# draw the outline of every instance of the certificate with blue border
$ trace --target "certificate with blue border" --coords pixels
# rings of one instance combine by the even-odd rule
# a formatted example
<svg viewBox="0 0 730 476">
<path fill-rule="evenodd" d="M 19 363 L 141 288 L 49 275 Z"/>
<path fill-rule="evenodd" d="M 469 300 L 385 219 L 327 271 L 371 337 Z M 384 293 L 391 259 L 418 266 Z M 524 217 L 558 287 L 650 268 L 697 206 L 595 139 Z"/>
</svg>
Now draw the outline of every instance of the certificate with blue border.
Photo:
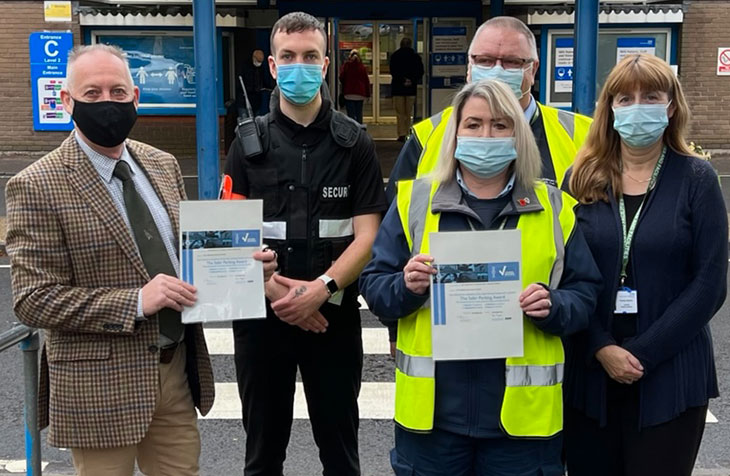
<svg viewBox="0 0 730 476">
<path fill-rule="evenodd" d="M 253 259 L 253 253 L 261 249 L 262 229 L 262 200 L 209 201 L 184 201 L 180 203 L 180 265 L 181 279 L 197 287 L 197 301 L 195 305 L 183 310 L 182 319 L 183 323 L 225 321 L 262 318 L 266 317 L 262 263 Z"/>
<path fill-rule="evenodd" d="M 439 232 L 430 234 L 430 253 L 434 258 L 433 265 L 437 272 L 431 279 L 431 317 L 433 356 L 434 360 L 470 360 L 523 356 L 523 316 L 519 303 L 519 296 L 522 290 L 521 257 L 521 230 L 499 230 L 495 231 Z"/>
</svg>

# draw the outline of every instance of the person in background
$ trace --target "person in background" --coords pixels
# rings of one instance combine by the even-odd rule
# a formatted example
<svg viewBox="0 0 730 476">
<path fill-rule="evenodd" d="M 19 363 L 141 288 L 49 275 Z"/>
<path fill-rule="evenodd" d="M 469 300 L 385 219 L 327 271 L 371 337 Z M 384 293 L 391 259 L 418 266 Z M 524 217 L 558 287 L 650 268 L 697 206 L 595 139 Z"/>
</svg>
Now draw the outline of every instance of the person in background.
<svg viewBox="0 0 730 476">
<path fill-rule="evenodd" d="M 702 437 L 709 399 L 719 395 L 709 322 L 725 301 L 728 263 L 728 227 L 726 210 L 717 175 L 709 163 L 692 154 L 686 143 L 689 109 L 680 84 L 667 62 L 649 54 L 626 56 L 609 74 L 598 100 L 592 127 L 575 163 L 569 182 L 571 192 L 579 201 L 577 219 L 600 270 L 605 285 L 588 329 L 567 339 L 567 359 L 565 392 L 567 465 L 570 476 L 691 476 Z"/>
<path fill-rule="evenodd" d="M 370 98 L 370 84 L 366 68 L 362 62 L 357 49 L 352 49 L 348 59 L 342 67 L 339 78 L 342 84 L 347 114 L 351 118 L 362 124 L 363 120 L 363 104 L 366 98 Z"/>
<path fill-rule="evenodd" d="M 262 115 L 268 112 L 268 93 L 274 88 L 274 82 L 269 70 L 268 66 L 265 62 L 265 56 L 263 50 L 257 48 L 252 53 L 251 59 L 245 63 L 242 72 L 242 76 L 254 116 Z M 238 78 L 236 78 L 236 102 L 239 117 L 243 117 L 247 115 L 245 100 Z"/>
<path fill-rule="evenodd" d="M 397 120 L 397 140 L 404 143 L 411 124 L 411 118 L 413 113 L 415 97 L 417 93 L 417 85 L 423 80 L 424 68 L 420 55 L 412 48 L 412 39 L 405 37 L 401 39 L 400 46 L 389 58 L 389 65 L 391 76 L 391 92 Z"/>
<path fill-rule="evenodd" d="M 561 338 L 587 328 L 600 287 L 600 276 L 573 213 L 574 200 L 556 188 L 539 181 L 540 155 L 528 124 L 513 92 L 501 81 L 487 80 L 468 84 L 456 96 L 444 136 L 444 144 L 435 176 L 400 183 L 397 196 L 384 219 L 374 243 L 372 260 L 361 273 L 360 290 L 373 313 L 387 324 L 397 322 L 395 429 L 395 448 L 391 453 L 391 464 L 397 476 L 562 475 L 562 380 L 564 360 Z M 478 230 L 521 229 L 523 290 L 519 297 L 524 333 L 524 356 L 498 359 L 435 362 L 432 358 L 430 306 L 423 306 L 429 298 L 429 282 L 435 272 L 434 257 L 429 255 L 429 233 L 439 231 Z"/>
</svg>

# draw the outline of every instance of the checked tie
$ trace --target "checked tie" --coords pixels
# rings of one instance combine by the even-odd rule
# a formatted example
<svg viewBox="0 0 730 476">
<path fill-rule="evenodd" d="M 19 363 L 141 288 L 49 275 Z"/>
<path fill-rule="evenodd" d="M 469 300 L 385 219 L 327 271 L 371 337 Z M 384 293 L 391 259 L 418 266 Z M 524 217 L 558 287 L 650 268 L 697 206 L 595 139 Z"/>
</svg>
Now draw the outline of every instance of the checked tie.
<svg viewBox="0 0 730 476">
<path fill-rule="evenodd" d="M 121 180 L 123 184 L 123 197 L 132 231 L 145 267 L 151 277 L 155 276 L 160 273 L 175 277 L 176 273 L 170 260 L 169 255 L 150 211 L 143 199 L 137 191 L 133 182 L 130 167 L 125 161 L 119 160 L 114 169 L 113 176 Z M 160 333 L 174 342 L 179 342 L 185 329 L 181 321 L 180 313 L 170 308 L 164 308 L 158 312 Z"/>
</svg>

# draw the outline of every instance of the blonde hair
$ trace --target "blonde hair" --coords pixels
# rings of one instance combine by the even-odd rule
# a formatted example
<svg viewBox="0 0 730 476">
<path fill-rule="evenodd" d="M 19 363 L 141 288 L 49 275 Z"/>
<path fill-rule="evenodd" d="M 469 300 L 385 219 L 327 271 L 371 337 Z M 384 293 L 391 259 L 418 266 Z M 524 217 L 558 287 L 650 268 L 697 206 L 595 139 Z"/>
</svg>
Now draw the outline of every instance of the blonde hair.
<svg viewBox="0 0 730 476">
<path fill-rule="evenodd" d="M 67 67 L 67 78 L 64 87 L 68 92 L 71 89 L 74 77 L 74 64 L 80 57 L 86 54 L 96 52 L 103 52 L 116 57 L 122 61 L 125 67 L 126 73 L 125 75 L 130 85 L 134 86 L 132 75 L 129 66 L 126 54 L 122 49 L 117 46 L 103 43 L 88 45 L 80 45 L 73 48 L 68 54 Z"/>
<path fill-rule="evenodd" d="M 615 66 L 608 76 L 597 103 L 593 121 L 583 147 L 579 151 L 576 157 L 570 182 L 571 193 L 582 203 L 592 203 L 599 200 L 608 201 L 608 187 L 613 190 L 614 195 L 618 198 L 622 192 L 621 181 L 621 138 L 613 127 L 613 114 L 612 107 L 614 98 L 621 93 L 629 93 L 637 90 L 666 92 L 675 109 L 663 136 L 663 142 L 670 148 L 680 154 L 687 155 L 695 155 L 688 147 L 685 140 L 690 114 L 680 83 L 667 63 L 654 55 L 642 54 L 633 54 L 627 56 Z"/>
<path fill-rule="evenodd" d="M 468 100 L 473 97 L 485 99 L 493 118 L 507 118 L 514 126 L 515 147 L 518 156 L 513 165 L 517 183 L 527 189 L 533 189 L 541 169 L 541 158 L 532 131 L 514 94 L 508 86 L 502 82 L 494 80 L 484 80 L 467 84 L 457 93 L 452 103 L 453 110 L 448 120 L 445 130 L 437 167 L 434 173 L 434 179 L 440 182 L 446 182 L 455 179 L 457 162 L 454 156 L 456 146 L 458 126 L 461 121 L 463 107 Z"/>
</svg>

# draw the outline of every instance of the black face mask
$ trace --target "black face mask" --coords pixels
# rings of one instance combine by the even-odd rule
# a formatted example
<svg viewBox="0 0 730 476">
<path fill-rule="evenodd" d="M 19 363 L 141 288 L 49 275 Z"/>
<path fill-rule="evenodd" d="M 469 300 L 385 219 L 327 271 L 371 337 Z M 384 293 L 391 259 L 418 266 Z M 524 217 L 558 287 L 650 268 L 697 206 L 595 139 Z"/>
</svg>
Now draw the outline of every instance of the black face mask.
<svg viewBox="0 0 730 476">
<path fill-rule="evenodd" d="M 136 121 L 137 115 L 134 101 L 124 103 L 112 101 L 90 102 L 82 102 L 74 99 L 72 118 L 82 133 L 92 142 L 104 147 L 114 147 L 124 142 Z"/>
</svg>

